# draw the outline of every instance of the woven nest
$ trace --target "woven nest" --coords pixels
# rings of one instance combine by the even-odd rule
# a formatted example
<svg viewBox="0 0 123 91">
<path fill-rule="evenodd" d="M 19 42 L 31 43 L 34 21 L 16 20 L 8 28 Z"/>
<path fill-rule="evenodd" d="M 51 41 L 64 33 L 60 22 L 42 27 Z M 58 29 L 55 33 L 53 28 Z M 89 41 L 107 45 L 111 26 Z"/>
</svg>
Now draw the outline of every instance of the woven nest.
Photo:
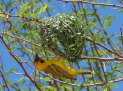
<svg viewBox="0 0 123 91">
<path fill-rule="evenodd" d="M 51 17 L 43 20 L 43 22 L 40 26 L 40 38 L 42 41 L 42 45 L 51 49 L 52 49 L 55 54 L 60 55 L 66 58 L 70 61 L 74 61 L 80 58 L 81 54 L 82 56 L 83 47 L 85 43 L 84 44 L 84 39 L 83 34 L 84 36 L 84 31 L 88 30 L 87 29 L 86 24 L 85 26 L 83 20 L 82 22 L 82 17 L 79 17 L 71 15 L 59 15 L 55 17 Z"/>
</svg>

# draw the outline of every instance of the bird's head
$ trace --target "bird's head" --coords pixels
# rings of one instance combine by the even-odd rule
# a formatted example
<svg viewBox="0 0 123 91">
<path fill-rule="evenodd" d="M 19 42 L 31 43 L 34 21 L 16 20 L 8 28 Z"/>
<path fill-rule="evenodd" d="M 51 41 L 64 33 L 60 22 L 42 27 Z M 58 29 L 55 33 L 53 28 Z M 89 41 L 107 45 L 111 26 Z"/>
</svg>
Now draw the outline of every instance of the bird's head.
<svg viewBox="0 0 123 91">
<path fill-rule="evenodd" d="M 44 60 L 39 57 L 37 53 L 35 56 L 34 62 L 36 62 L 41 61 L 39 62 L 44 63 Z"/>
</svg>

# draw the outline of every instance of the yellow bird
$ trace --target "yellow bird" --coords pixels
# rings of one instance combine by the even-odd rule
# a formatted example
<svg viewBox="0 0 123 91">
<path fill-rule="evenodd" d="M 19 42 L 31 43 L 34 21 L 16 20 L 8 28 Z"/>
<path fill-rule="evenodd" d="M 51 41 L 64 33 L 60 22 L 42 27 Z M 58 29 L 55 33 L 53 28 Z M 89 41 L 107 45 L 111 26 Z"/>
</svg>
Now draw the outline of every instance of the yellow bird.
<svg viewBox="0 0 123 91">
<path fill-rule="evenodd" d="M 62 60 L 61 62 L 61 59 L 53 60 L 44 60 L 41 58 L 36 54 L 34 61 L 34 64 L 36 68 L 40 71 L 43 71 L 49 74 L 53 74 L 51 75 L 55 78 L 65 78 L 73 80 L 75 80 L 75 76 L 81 74 L 91 74 L 91 72 L 81 72 L 77 71 L 74 69 L 64 64 Z"/>
</svg>

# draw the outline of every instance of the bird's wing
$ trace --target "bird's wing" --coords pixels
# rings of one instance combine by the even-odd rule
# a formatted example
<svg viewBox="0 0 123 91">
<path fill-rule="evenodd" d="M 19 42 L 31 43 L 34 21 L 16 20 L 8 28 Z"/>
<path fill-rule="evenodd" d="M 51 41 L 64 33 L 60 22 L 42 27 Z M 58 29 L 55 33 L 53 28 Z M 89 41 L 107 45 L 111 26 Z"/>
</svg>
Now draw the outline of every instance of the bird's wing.
<svg viewBox="0 0 123 91">
<path fill-rule="evenodd" d="M 61 78 L 63 77 L 66 78 L 73 80 L 75 80 L 74 76 L 70 74 L 67 70 L 62 69 L 62 68 L 55 64 L 52 64 L 48 66 L 46 70 L 47 73 L 51 73 L 54 77 Z"/>
</svg>

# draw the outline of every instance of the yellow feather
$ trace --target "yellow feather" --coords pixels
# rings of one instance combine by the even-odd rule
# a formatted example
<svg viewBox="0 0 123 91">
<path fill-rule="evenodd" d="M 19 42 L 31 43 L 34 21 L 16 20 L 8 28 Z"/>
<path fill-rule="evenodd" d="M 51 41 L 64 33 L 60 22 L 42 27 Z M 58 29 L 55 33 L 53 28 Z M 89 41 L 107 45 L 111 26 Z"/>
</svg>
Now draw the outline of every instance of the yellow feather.
<svg viewBox="0 0 123 91">
<path fill-rule="evenodd" d="M 76 75 L 83 74 L 91 74 L 91 72 L 81 72 L 77 71 L 74 69 L 70 67 L 65 65 L 63 61 L 60 59 L 56 59 L 58 60 L 44 60 L 43 64 L 40 60 L 36 61 L 35 59 L 34 63 L 36 67 L 39 71 L 44 71 L 45 72 L 53 75 L 53 77 L 58 78 L 64 78 L 62 77 L 67 78 L 73 80 L 74 80 Z"/>
</svg>

